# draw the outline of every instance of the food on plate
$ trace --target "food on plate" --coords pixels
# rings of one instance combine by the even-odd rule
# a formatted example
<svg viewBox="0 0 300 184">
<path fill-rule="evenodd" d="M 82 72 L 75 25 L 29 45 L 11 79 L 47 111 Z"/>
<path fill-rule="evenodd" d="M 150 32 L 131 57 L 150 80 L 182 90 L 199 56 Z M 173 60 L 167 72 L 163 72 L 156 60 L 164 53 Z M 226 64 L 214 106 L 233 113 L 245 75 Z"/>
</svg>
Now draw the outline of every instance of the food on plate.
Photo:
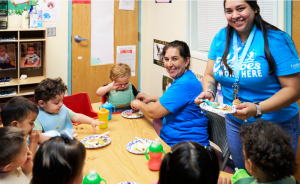
<svg viewBox="0 0 300 184">
<path fill-rule="evenodd" d="M 145 152 L 145 151 L 150 145 L 150 143 L 144 143 L 146 144 L 139 142 L 138 142 L 132 146 L 132 150 L 134 151 L 141 152 Z"/>
<path fill-rule="evenodd" d="M 224 111 L 229 112 L 233 110 L 231 106 L 222 106 L 224 107 L 220 108 L 220 110 Z"/>
<path fill-rule="evenodd" d="M 94 146 L 103 145 L 108 142 L 107 138 L 101 137 L 99 138 L 93 138 L 86 140 L 87 141 L 83 144 L 86 146 Z"/>
<path fill-rule="evenodd" d="M 137 112 L 133 112 L 134 113 L 130 114 L 131 112 L 130 112 L 123 114 L 127 117 L 134 117 L 142 115 L 141 114 L 141 112 L 139 111 Z M 129 114 L 128 115 L 128 113 L 129 113 Z"/>
<path fill-rule="evenodd" d="M 239 99 L 235 99 L 232 103 L 232 105 L 237 105 L 242 103 Z"/>
</svg>

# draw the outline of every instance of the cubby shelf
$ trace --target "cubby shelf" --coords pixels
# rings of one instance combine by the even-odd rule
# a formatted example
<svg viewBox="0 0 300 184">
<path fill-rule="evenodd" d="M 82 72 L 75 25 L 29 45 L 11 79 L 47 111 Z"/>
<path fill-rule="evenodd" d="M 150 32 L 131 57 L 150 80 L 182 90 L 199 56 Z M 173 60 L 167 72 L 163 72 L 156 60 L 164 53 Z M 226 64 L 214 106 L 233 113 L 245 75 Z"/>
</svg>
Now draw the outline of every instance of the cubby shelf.
<svg viewBox="0 0 300 184">
<path fill-rule="evenodd" d="M 6 38 L 10 38 L 14 36 L 15 40 L 1 40 L 0 45 L 11 44 L 15 44 L 16 48 L 16 59 L 15 61 L 16 69 L 8 70 L 0 70 L 0 77 L 5 77 L 9 76 L 13 78 L 13 81 L 8 83 L 0 83 L 0 92 L 8 88 L 15 88 L 18 94 L 12 95 L 0 96 L 0 102 L 2 103 L 6 101 L 5 98 L 9 99 L 15 96 L 33 96 L 36 85 L 46 78 L 46 47 L 45 49 L 46 43 L 46 36 L 47 36 L 45 28 L 32 29 L 14 28 L 10 28 L 3 30 L 0 29 L 0 33 L 1 37 Z M 24 56 L 22 56 L 21 52 L 21 48 L 22 44 L 27 43 L 33 43 L 35 42 L 40 42 L 41 48 L 41 57 L 40 55 L 41 66 L 37 67 L 26 67 L 21 68 L 21 57 L 23 60 Z M 20 76 L 23 74 L 27 75 L 27 79 L 21 81 Z"/>
</svg>

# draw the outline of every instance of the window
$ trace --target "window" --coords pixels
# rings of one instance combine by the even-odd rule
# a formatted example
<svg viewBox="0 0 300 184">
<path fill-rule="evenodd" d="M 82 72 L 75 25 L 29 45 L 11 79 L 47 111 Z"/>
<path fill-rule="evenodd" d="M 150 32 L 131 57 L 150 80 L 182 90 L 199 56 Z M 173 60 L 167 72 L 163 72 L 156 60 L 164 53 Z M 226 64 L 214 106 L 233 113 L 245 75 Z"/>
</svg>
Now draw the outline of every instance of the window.
<svg viewBox="0 0 300 184">
<path fill-rule="evenodd" d="M 197 0 L 193 1 L 187 1 L 187 41 L 191 49 L 192 58 L 193 57 L 200 59 L 207 60 L 207 53 L 210 49 L 210 45 L 214 37 L 222 28 L 226 27 L 227 23 L 224 13 L 223 0 Z M 273 25 L 277 26 L 277 1 L 271 0 L 257 0 L 258 4 L 260 7 L 260 11 L 262 18 Z"/>
</svg>

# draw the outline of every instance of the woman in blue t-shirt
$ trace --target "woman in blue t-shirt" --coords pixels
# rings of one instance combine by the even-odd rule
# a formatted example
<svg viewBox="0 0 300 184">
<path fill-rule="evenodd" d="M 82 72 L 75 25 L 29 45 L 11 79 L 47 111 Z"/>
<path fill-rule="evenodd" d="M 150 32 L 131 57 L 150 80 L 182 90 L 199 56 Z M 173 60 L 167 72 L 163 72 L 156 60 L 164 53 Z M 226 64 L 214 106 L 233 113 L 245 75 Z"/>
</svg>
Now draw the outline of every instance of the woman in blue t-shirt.
<svg viewBox="0 0 300 184">
<path fill-rule="evenodd" d="M 228 22 L 227 28 L 222 29 L 217 33 L 212 42 L 208 57 L 207 67 L 205 73 L 203 81 L 203 91 L 194 102 L 197 104 L 202 103 L 201 99 L 207 99 L 214 101 L 217 88 L 217 82 L 221 84 L 225 104 L 236 105 L 237 112 L 231 115 L 226 115 L 226 127 L 229 146 L 235 166 L 239 168 L 245 168 L 243 159 L 242 146 L 238 133 L 242 124 L 255 122 L 259 118 L 277 123 L 290 134 L 293 147 L 297 153 L 299 130 L 299 108 L 296 102 L 299 98 L 300 92 L 300 64 L 298 55 L 292 40 L 287 34 L 276 27 L 264 21 L 259 13 L 260 9 L 256 0 L 224 0 L 224 7 L 225 15 Z"/>
<path fill-rule="evenodd" d="M 140 109 L 143 114 L 153 119 L 156 119 L 164 117 L 163 122 L 163 126 L 161 130 L 160 137 L 170 146 L 183 141 L 195 141 L 200 143 L 204 146 L 209 145 L 207 130 L 207 125 L 208 119 L 201 111 L 198 106 L 194 103 L 194 99 L 202 92 L 202 86 L 196 77 L 189 68 L 190 64 L 190 50 L 186 43 L 181 41 L 173 41 L 165 46 L 162 54 L 165 67 L 170 77 L 174 79 L 173 83 L 163 95 L 162 97 L 155 97 L 140 93 L 136 97 L 138 100 L 131 101 L 131 107 L 134 109 Z M 153 102 L 155 103 L 148 104 L 148 103 Z"/>
</svg>

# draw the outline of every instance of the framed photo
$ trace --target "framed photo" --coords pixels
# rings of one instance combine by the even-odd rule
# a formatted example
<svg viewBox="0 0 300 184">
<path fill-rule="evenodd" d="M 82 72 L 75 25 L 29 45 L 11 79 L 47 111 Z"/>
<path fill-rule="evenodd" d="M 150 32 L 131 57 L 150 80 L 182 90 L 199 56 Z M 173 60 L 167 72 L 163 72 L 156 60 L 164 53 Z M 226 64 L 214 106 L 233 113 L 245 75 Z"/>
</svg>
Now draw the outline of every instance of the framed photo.
<svg viewBox="0 0 300 184">
<path fill-rule="evenodd" d="M 41 47 L 42 43 L 40 42 L 34 42 L 30 43 L 21 43 L 20 45 L 21 61 L 20 66 L 21 64 L 21 68 L 36 67 L 40 67 L 42 62 L 42 52 Z"/>
<path fill-rule="evenodd" d="M 0 44 L 0 70 L 9 70 L 16 69 L 16 45 L 14 44 Z"/>
<path fill-rule="evenodd" d="M 163 56 L 162 55 L 163 49 L 166 44 L 168 44 L 168 42 L 154 39 L 153 48 L 153 57 L 154 61 L 153 63 L 160 66 L 164 67 L 164 64 L 162 60 Z"/>
<path fill-rule="evenodd" d="M 162 80 L 162 89 L 163 93 L 165 93 L 169 87 L 170 87 L 173 82 L 174 79 L 170 78 L 169 76 L 163 75 Z"/>
</svg>

